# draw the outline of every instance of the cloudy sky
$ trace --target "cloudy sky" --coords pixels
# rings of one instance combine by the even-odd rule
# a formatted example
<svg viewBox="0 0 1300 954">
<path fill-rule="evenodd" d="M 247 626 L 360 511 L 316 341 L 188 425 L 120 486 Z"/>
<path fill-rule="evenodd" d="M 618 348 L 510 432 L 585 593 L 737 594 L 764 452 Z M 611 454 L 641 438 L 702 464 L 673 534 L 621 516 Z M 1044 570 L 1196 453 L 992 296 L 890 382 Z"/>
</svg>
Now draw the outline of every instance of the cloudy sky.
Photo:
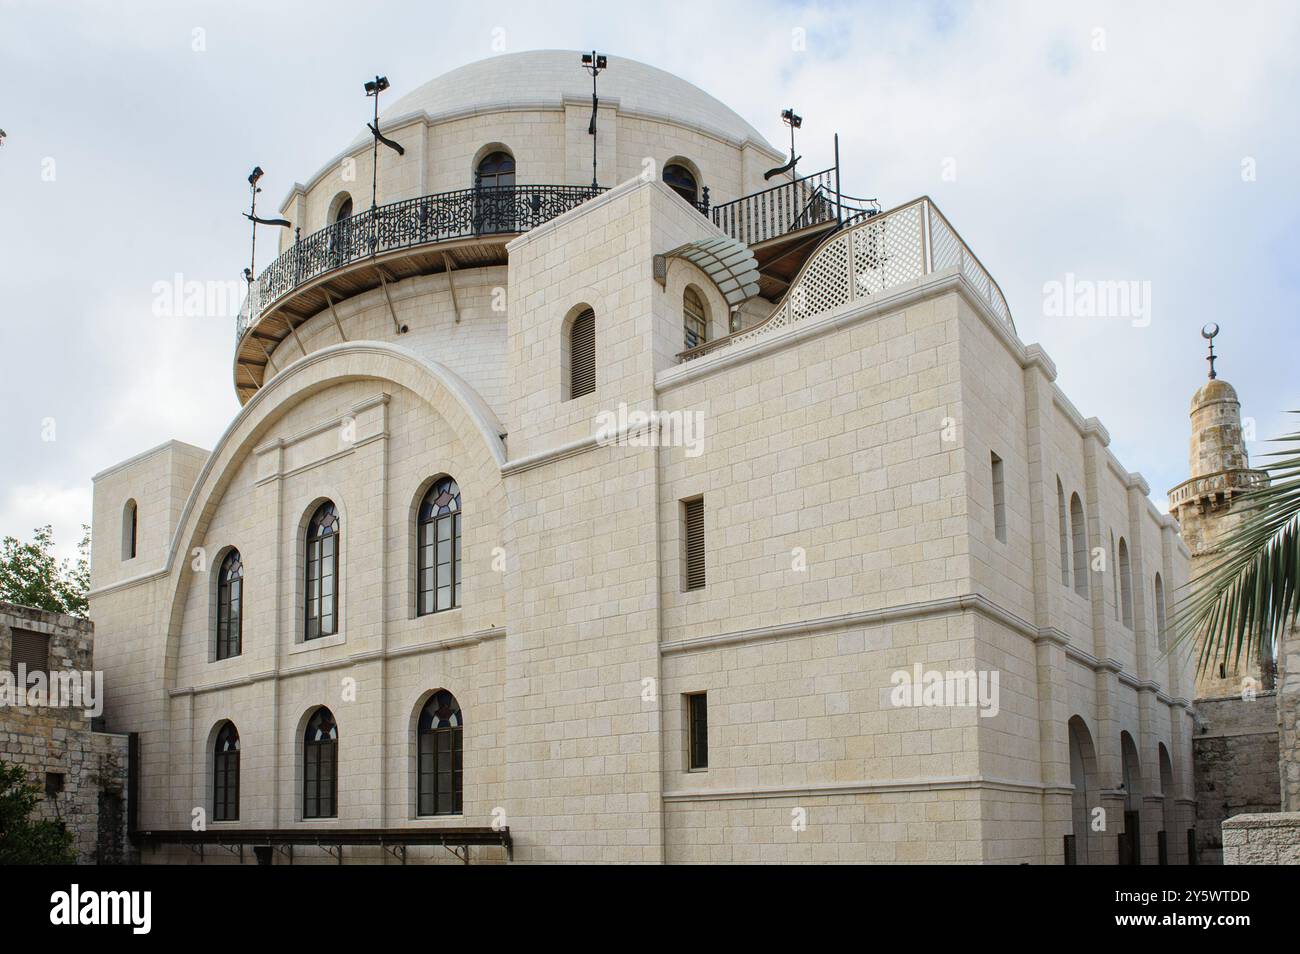
<svg viewBox="0 0 1300 954">
<path fill-rule="evenodd" d="M 449 69 L 505 49 L 596 48 L 674 71 L 728 103 L 778 145 L 786 141 L 778 111 L 793 104 L 805 118 L 800 148 L 809 169 L 829 164 L 832 133 L 840 132 L 846 192 L 879 197 L 886 207 L 931 194 L 994 275 L 1008 297 L 1022 340 L 1041 344 L 1058 364 L 1061 385 L 1083 414 L 1103 420 L 1121 462 L 1147 476 L 1156 502 L 1187 473 L 1187 401 L 1206 373 L 1201 325 L 1218 321 L 1221 375 L 1236 385 L 1257 431 L 1256 456 L 1288 425 L 1283 412 L 1300 406 L 1296 372 L 1300 159 L 1295 107 L 1300 88 L 1300 15 L 1288 4 L 790 3 L 364 3 L 0 2 L 0 222 L 0 328 L 4 405 L 0 424 L 0 533 L 28 537 L 36 525 L 53 523 L 60 551 L 69 554 L 90 511 L 92 474 L 171 437 L 210 448 L 238 408 L 231 384 L 232 320 L 227 316 L 156 316 L 154 284 L 174 277 L 219 283 L 238 278 L 247 260 L 246 174 L 260 163 L 270 206 L 365 129 L 364 78 L 386 72 L 398 96 Z M 1120 319 L 1056 314 L 1044 287 L 1073 281 L 1137 281 L 1144 313 Z"/>
</svg>

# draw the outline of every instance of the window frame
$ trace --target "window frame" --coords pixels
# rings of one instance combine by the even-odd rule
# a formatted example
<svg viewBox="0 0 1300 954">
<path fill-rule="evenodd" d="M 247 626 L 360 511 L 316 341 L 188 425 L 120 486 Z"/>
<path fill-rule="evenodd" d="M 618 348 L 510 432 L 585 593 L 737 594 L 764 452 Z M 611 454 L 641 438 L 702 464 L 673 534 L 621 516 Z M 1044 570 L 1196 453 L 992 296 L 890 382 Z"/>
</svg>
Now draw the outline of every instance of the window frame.
<svg viewBox="0 0 1300 954">
<path fill-rule="evenodd" d="M 338 818 L 338 728 L 336 720 L 328 707 L 318 705 L 309 715 L 302 736 L 303 755 L 302 816 L 306 820 Z M 324 796 L 328 796 L 328 811 L 320 811 Z M 318 735 L 327 727 L 327 733 L 324 738 L 312 738 L 313 733 Z M 329 770 L 328 778 L 323 777 L 322 770 L 327 766 Z M 314 803 L 316 808 L 315 813 L 308 808 Z M 322 717 L 329 719 L 326 725 Z"/>
<path fill-rule="evenodd" d="M 238 821 L 240 812 L 240 738 L 237 728 L 232 721 L 226 720 L 217 731 L 214 741 L 213 752 L 213 799 L 212 808 L 214 821 Z M 233 748 L 229 747 L 228 734 L 233 736 Z M 223 740 L 227 747 L 223 748 Z"/>
<path fill-rule="evenodd" d="M 304 535 L 304 551 L 303 642 L 336 635 L 340 632 L 341 598 L 340 556 L 341 550 L 341 513 L 333 501 L 325 500 L 313 511 Z M 332 613 L 326 615 L 320 607 L 327 594 L 323 592 L 327 578 L 331 583 Z M 332 525 L 327 533 L 316 533 L 315 529 L 326 522 L 320 518 L 328 510 L 332 515 Z M 318 566 L 317 578 L 313 581 L 313 564 Z M 329 561 L 329 574 L 324 573 L 324 562 Z M 331 622 L 327 629 L 323 622 L 327 617 Z M 313 600 L 316 604 L 316 610 L 313 614 Z M 326 554 L 327 542 L 330 550 Z M 313 597 L 314 581 L 316 593 Z"/>
<path fill-rule="evenodd" d="M 707 305 L 703 296 L 699 290 L 691 285 L 687 285 L 683 291 L 683 301 L 682 305 L 684 344 L 686 350 L 691 350 L 708 342 L 709 321 Z M 698 334 L 696 340 L 692 343 L 692 324 L 698 324 Z M 693 313 L 689 301 L 690 297 L 694 299 L 697 307 Z"/>
<path fill-rule="evenodd" d="M 709 767 L 708 724 L 708 694 L 706 690 L 685 694 L 686 764 L 687 772 L 698 772 L 707 771 Z"/>
<path fill-rule="evenodd" d="M 430 695 L 421 708 L 417 720 L 415 744 L 416 748 L 415 817 L 458 816 L 464 814 L 464 715 L 458 702 L 450 690 L 440 689 Z M 432 810 L 425 811 L 427 798 Z M 426 790 L 426 778 L 431 786 Z M 450 764 L 443 766 L 443 758 Z"/>
<path fill-rule="evenodd" d="M 237 548 L 231 548 L 222 559 L 218 572 L 216 602 L 215 660 L 221 660 L 238 657 L 242 654 L 243 586 L 243 568 L 242 557 Z M 232 560 L 238 575 L 231 577 L 230 572 Z M 234 618 L 234 632 L 230 633 L 232 610 Z"/>
<path fill-rule="evenodd" d="M 696 172 L 680 159 L 674 159 L 664 164 L 661 177 L 663 182 L 672 190 L 686 201 L 693 205 L 699 205 L 701 191 L 700 178 Z M 684 178 L 674 176 L 670 177 L 670 170 L 678 169 L 685 174 Z M 690 195 L 686 191 L 686 180 L 690 181 Z"/>
<path fill-rule="evenodd" d="M 415 530 L 416 554 L 416 616 L 425 616 L 457 609 L 462 606 L 462 573 L 463 517 L 461 490 L 455 479 L 445 474 L 433 482 L 422 498 L 417 509 Z M 448 542 L 451 556 L 448 565 L 450 603 L 441 606 L 439 594 L 445 587 L 439 585 L 438 570 L 443 564 L 439 557 L 440 534 L 444 526 L 448 528 Z M 436 499 L 450 493 L 450 499 L 439 506 Z M 432 608 L 426 608 L 426 596 L 432 596 Z M 425 586 L 426 574 L 430 579 L 429 588 Z M 429 538 L 426 542 L 426 527 Z"/>
</svg>

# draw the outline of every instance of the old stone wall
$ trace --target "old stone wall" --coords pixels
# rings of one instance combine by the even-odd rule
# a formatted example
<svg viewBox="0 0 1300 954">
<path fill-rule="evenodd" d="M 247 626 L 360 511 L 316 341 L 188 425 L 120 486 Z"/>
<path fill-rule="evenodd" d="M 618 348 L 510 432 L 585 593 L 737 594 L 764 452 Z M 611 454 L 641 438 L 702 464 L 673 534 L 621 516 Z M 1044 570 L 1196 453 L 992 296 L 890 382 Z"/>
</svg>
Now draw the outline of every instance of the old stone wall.
<svg viewBox="0 0 1300 954">
<path fill-rule="evenodd" d="M 1300 864 L 1300 812 L 1277 812 L 1266 814 L 1247 814 L 1234 817 L 1223 823 L 1223 845 L 1224 863 L 1230 865 L 1252 864 L 1261 865 L 1284 864 Z"/>
<path fill-rule="evenodd" d="M 1193 756 L 1197 810 L 1197 838 L 1198 859 L 1201 864 L 1223 863 L 1225 820 L 1246 813 L 1277 812 L 1279 807 L 1278 729 L 1274 693 L 1261 693 L 1249 701 L 1238 697 L 1201 699 L 1196 702 L 1197 728 L 1193 740 Z"/>
<path fill-rule="evenodd" d="M 0 760 L 25 767 L 31 781 L 45 793 L 36 810 L 40 818 L 61 819 L 73 834 L 79 863 L 123 863 L 131 860 L 126 828 L 127 736 L 93 731 L 85 697 L 70 706 L 66 696 L 57 701 L 49 696 L 20 699 L 6 696 L 0 706 Z M 78 618 L 0 602 L 0 673 L 6 674 L 9 688 L 15 685 L 14 634 L 48 638 L 47 670 L 52 675 L 93 673 L 93 623 Z M 70 685 L 66 678 L 57 679 L 64 686 Z"/>
<path fill-rule="evenodd" d="M 1284 636 L 1280 645 L 1277 717 L 1279 734 L 1279 767 L 1281 791 L 1281 812 L 1300 812 L 1300 628 L 1292 627 Z"/>
</svg>

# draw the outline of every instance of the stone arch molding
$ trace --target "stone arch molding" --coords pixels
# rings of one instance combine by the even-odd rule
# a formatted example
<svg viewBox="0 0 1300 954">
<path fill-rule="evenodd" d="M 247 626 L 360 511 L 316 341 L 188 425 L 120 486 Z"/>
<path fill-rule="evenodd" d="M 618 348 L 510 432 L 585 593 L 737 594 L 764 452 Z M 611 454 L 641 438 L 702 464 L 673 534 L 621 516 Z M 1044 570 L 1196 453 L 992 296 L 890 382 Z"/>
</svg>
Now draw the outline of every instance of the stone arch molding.
<svg viewBox="0 0 1300 954">
<path fill-rule="evenodd" d="M 283 368 L 245 404 L 213 449 L 187 500 L 162 569 L 167 581 L 168 617 L 160 671 L 165 690 L 175 688 L 176 664 L 184 615 L 184 595 L 194 576 L 188 554 L 204 543 L 203 535 L 238 468 L 260 443 L 279 418 L 302 401 L 335 385 L 360 380 L 388 382 L 418 395 L 461 436 L 474 468 L 458 480 L 473 480 L 494 512 L 504 510 L 504 490 L 500 470 L 506 459 L 502 426 L 491 409 L 471 386 L 451 370 L 408 349 L 388 342 L 361 341 L 341 343 L 316 351 Z"/>
</svg>

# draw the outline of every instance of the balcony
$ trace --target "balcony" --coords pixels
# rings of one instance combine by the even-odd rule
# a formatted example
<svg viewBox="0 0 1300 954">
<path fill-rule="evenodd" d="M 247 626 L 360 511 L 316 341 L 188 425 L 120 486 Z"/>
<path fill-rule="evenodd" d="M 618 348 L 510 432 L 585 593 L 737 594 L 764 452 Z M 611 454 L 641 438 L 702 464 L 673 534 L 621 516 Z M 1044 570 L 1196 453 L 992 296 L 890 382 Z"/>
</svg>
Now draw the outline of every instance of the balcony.
<svg viewBox="0 0 1300 954">
<path fill-rule="evenodd" d="M 573 209 L 606 190 L 595 187 L 560 185 L 526 185 L 510 187 L 460 190 L 399 201 L 361 212 L 298 240 L 260 273 L 236 321 L 235 384 L 241 403 L 261 386 L 272 351 L 305 321 L 348 297 L 419 275 L 507 264 L 505 246 L 511 239 Z M 878 212 L 872 200 L 855 200 L 838 193 L 838 170 L 831 168 L 710 208 L 707 199 L 696 207 L 724 232 L 753 248 L 760 268 L 760 295 L 774 302 L 785 294 L 798 271 L 829 233 Z"/>
<path fill-rule="evenodd" d="M 1204 509 L 1216 506 L 1226 498 L 1264 488 L 1270 483 L 1267 471 L 1251 469 L 1232 469 L 1192 478 L 1184 482 L 1168 492 L 1168 505 L 1170 512 L 1175 512 L 1184 505 L 1195 502 Z"/>
<path fill-rule="evenodd" d="M 817 232 L 815 249 L 800 260 L 800 268 L 782 299 L 766 319 L 747 329 L 702 344 L 677 355 L 680 361 L 688 362 L 757 341 L 801 323 L 852 307 L 858 302 L 920 280 L 931 274 L 950 269 L 965 277 L 977 295 L 1013 335 L 1015 330 L 1009 307 L 997 283 L 929 198 L 923 197 L 884 213 L 865 212 L 840 216 L 849 219 L 845 227 L 831 233 Z"/>
</svg>

